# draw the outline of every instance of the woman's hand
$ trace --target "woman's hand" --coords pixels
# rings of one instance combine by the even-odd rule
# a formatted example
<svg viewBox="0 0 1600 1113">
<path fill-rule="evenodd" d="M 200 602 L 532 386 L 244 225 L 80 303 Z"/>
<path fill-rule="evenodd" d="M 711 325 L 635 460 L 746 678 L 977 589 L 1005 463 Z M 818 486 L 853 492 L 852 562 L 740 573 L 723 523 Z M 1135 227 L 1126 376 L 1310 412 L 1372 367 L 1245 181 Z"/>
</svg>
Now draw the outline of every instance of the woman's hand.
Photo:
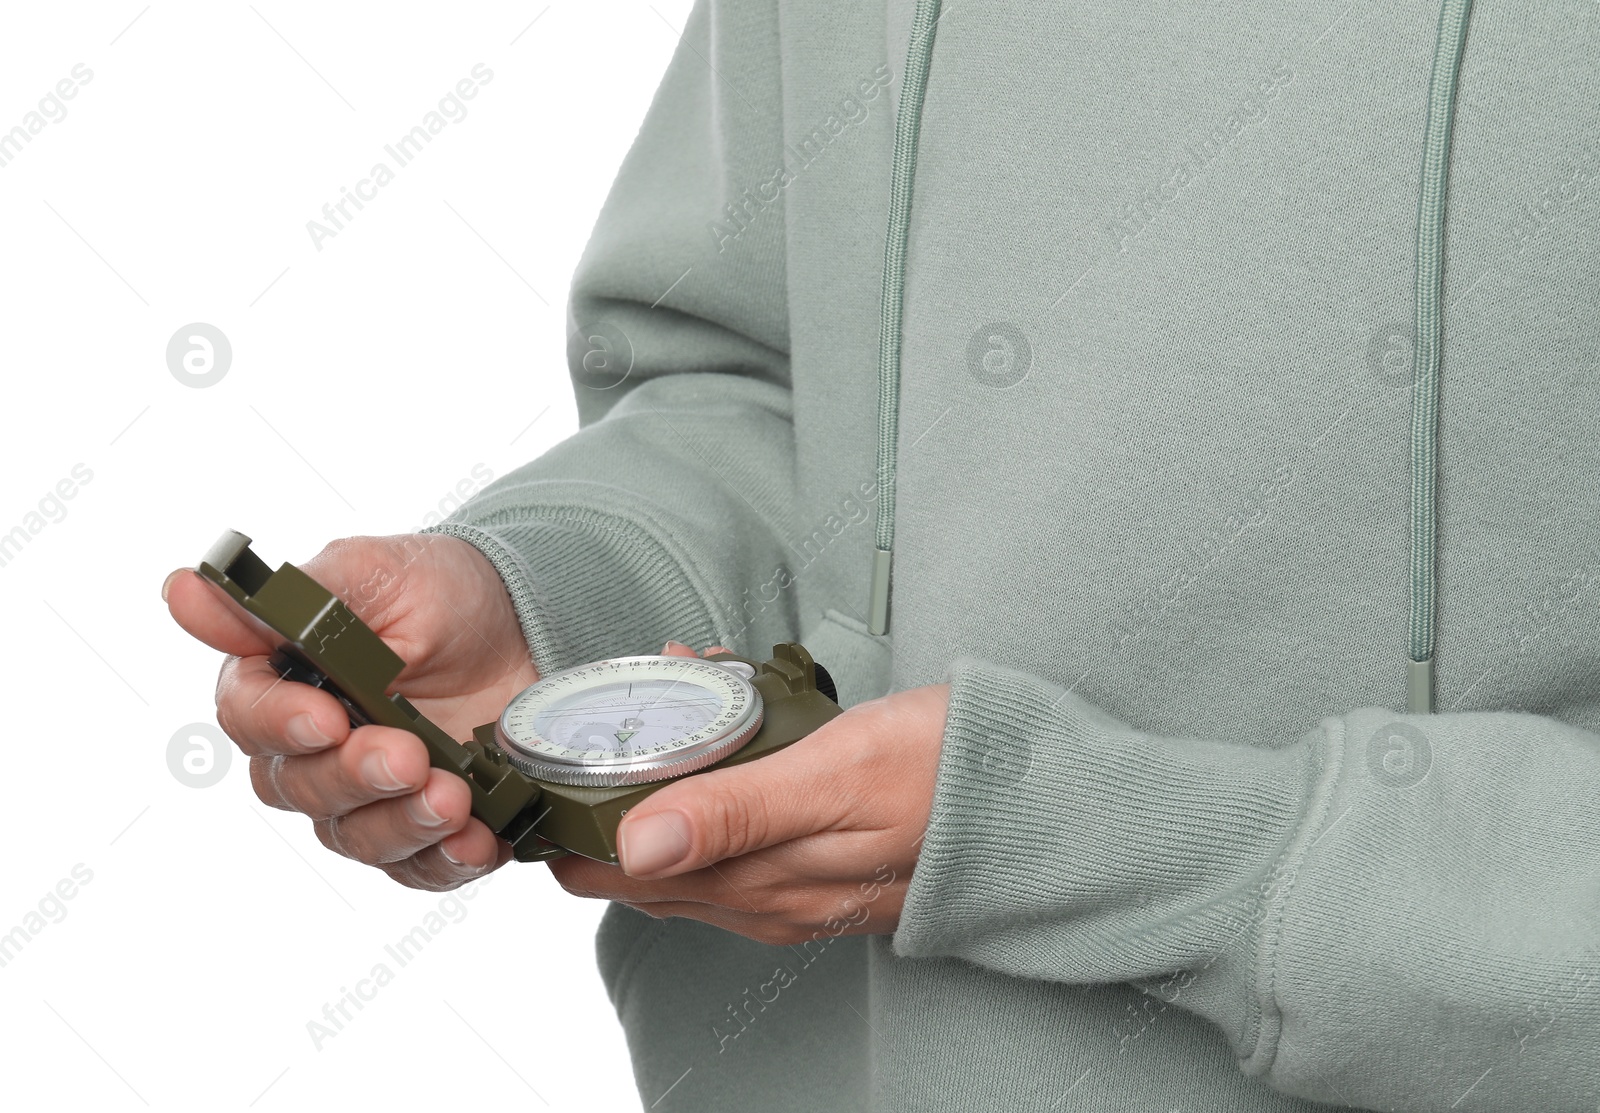
<svg viewBox="0 0 1600 1113">
<path fill-rule="evenodd" d="M 470 814 L 469 786 L 455 774 L 431 768 L 425 743 L 407 731 L 375 724 L 352 729 L 343 707 L 331 694 L 306 684 L 282 681 L 266 661 L 273 647 L 245 622 L 220 590 L 189 569 L 179 569 L 163 583 L 163 597 L 177 623 L 200 641 L 227 654 L 216 688 L 217 722 L 250 759 L 251 784 L 263 803 L 309 815 L 324 846 L 382 870 L 404 885 L 431 890 L 450 890 L 510 860 L 510 849 Z M 407 663 L 396 684 L 419 711 L 456 738 L 497 717 L 508 700 L 538 677 L 510 599 L 494 566 L 470 543 L 441 534 L 353 538 L 334 542 L 301 568 L 338 596 Z"/>
</svg>

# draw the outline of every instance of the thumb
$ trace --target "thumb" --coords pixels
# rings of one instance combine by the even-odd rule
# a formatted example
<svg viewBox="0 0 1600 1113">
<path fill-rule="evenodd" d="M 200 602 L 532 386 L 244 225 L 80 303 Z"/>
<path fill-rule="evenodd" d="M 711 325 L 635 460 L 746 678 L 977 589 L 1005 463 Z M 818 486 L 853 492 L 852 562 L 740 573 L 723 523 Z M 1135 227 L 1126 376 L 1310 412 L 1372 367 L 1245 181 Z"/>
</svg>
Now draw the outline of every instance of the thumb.
<svg viewBox="0 0 1600 1113">
<path fill-rule="evenodd" d="M 819 810 L 814 790 L 818 779 L 809 762 L 787 761 L 799 748 L 794 747 L 747 764 L 690 776 L 666 787 L 629 812 L 618 828 L 619 854 L 623 871 L 634 878 L 650 879 L 670 877 L 825 829 L 835 817 Z"/>
<path fill-rule="evenodd" d="M 408 541 L 420 552 L 416 539 L 397 537 L 355 537 L 332 542 L 312 559 L 297 564 L 299 568 L 322 586 L 347 601 L 368 625 L 378 629 L 401 571 L 414 557 L 403 543 Z M 178 569 L 169 574 L 162 586 L 162 597 L 177 624 L 198 640 L 215 649 L 238 657 L 270 653 L 279 639 L 245 616 L 221 588 L 202 577 L 195 569 Z M 360 599 L 351 591 L 358 586 L 362 590 Z"/>
<path fill-rule="evenodd" d="M 193 569 L 184 568 L 171 572 L 162 584 L 162 598 L 174 620 L 193 637 L 214 649 L 237 657 L 269 653 L 272 648 L 264 634 L 247 620 L 220 588 L 206 580 Z"/>
</svg>

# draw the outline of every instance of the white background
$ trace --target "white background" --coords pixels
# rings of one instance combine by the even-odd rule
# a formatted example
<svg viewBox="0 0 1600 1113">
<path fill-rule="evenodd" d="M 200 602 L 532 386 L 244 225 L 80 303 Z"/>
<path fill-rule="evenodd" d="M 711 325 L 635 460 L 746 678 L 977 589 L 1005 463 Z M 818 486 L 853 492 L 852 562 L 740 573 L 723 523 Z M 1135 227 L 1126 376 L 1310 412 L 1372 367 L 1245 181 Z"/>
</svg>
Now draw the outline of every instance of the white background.
<svg viewBox="0 0 1600 1113">
<path fill-rule="evenodd" d="M 106 1109 L 533 1108 L 615 1110 L 639 1108 L 618 1026 L 594 969 L 592 933 L 603 906 L 566 895 L 540 866 L 511 866 L 491 876 L 420 955 L 402 968 L 384 951 L 442 903 L 321 848 L 305 818 L 260 805 L 239 754 L 215 787 L 189 788 L 168 770 L 168 743 L 187 723 L 212 721 L 217 656 L 171 623 L 158 591 L 170 569 L 195 563 L 225 527 L 247 532 L 268 563 L 305 560 L 333 537 L 414 529 L 480 463 L 499 477 L 576 429 L 564 367 L 566 288 L 590 228 L 678 38 L 689 0 L 382 6 L 287 1 L 134 3 L 5 5 L 0 10 L 0 133 L 17 125 L 80 62 L 94 75 L 0 172 L 0 357 L 5 387 L 0 535 L 19 525 L 78 463 L 93 475 L 0 571 L 9 703 L 0 930 L 45 925 L 0 967 L 0 1105 Z M 466 109 L 319 251 L 305 226 L 359 179 L 479 62 L 494 72 Z M 204 390 L 178 382 L 165 362 L 169 338 L 193 321 L 216 325 L 233 345 L 228 374 Z M 396 976 L 318 1050 L 306 1026 L 382 961 Z M 76 868 L 92 877 L 67 900 L 44 900 Z"/>
</svg>

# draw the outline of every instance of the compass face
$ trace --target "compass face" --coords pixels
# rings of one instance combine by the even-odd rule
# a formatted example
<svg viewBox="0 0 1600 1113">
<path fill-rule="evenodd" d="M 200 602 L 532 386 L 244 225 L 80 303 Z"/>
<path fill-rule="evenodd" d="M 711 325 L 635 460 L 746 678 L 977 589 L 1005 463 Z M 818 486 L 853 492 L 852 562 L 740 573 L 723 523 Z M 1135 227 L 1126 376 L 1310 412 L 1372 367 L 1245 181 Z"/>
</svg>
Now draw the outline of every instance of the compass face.
<svg viewBox="0 0 1600 1113">
<path fill-rule="evenodd" d="M 496 738 L 515 766 L 533 777 L 570 785 L 617 786 L 669 779 L 699 769 L 733 753 L 759 730 L 763 712 L 760 694 L 746 677 L 751 669 L 737 662 L 722 664 L 689 657 L 641 656 L 606 660 L 557 673 L 530 686 L 512 700 L 497 723 Z"/>
</svg>

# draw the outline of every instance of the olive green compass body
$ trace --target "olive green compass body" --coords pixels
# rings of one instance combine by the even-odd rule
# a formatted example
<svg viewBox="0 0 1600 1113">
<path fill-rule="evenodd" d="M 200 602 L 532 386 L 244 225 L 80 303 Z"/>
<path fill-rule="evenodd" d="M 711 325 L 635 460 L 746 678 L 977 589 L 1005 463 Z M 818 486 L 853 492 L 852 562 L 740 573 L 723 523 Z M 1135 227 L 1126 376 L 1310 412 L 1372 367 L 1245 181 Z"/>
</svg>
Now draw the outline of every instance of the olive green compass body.
<svg viewBox="0 0 1600 1113">
<path fill-rule="evenodd" d="M 460 775 L 472 791 L 472 813 L 511 846 L 518 861 L 545 860 L 573 853 L 616 864 L 618 823 L 628 810 L 675 778 L 760 758 L 800 740 L 840 713 L 832 680 L 799 643 L 779 643 L 764 663 L 725 652 L 704 657 L 638 656 L 609 659 L 547 675 L 512 699 L 498 721 L 478 726 L 465 744 L 453 739 L 399 694 L 388 692 L 405 663 L 339 599 L 301 570 L 287 562 L 274 571 L 250 550 L 251 538 L 230 530 L 213 545 L 196 569 L 279 642 L 271 662 L 285 679 L 317 685 L 341 701 L 352 725 L 380 724 L 408 730 L 426 743 L 432 765 Z"/>
</svg>

